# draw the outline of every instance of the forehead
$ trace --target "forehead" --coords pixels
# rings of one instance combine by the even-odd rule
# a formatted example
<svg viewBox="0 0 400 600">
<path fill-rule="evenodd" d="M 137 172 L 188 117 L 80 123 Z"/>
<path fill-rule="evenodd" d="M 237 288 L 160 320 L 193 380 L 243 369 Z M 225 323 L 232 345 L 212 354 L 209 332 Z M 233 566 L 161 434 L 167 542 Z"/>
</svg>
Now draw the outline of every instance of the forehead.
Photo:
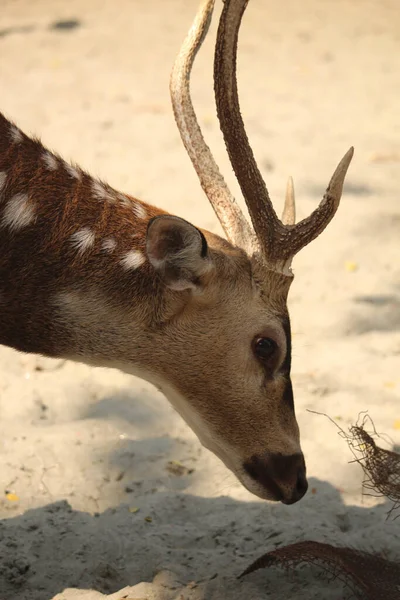
<svg viewBox="0 0 400 600">
<path fill-rule="evenodd" d="M 291 279 L 270 269 L 264 260 L 257 256 L 250 257 L 241 249 L 232 246 L 224 240 L 224 248 L 219 247 L 215 256 L 218 275 L 217 280 L 219 291 L 231 307 L 235 306 L 241 313 L 244 320 L 243 325 L 248 324 L 250 320 L 254 326 L 271 325 L 280 330 L 290 331 L 290 327 L 287 306 L 287 296 Z"/>
<path fill-rule="evenodd" d="M 274 313 L 279 318 L 288 319 L 287 306 L 287 298 L 289 289 L 292 279 L 268 268 L 268 265 L 263 261 L 255 257 L 250 260 L 252 282 L 255 292 L 266 306 L 270 312 Z"/>
</svg>

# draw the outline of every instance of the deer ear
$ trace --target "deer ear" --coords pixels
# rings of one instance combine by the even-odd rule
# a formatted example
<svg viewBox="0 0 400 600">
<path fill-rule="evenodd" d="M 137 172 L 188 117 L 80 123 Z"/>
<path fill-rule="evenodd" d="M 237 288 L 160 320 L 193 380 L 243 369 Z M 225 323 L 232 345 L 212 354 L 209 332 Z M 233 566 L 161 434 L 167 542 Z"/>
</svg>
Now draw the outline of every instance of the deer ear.
<svg viewBox="0 0 400 600">
<path fill-rule="evenodd" d="M 165 215 L 152 218 L 148 224 L 146 244 L 146 250 L 149 261 L 163 279 L 168 287 L 175 290 L 184 290 L 188 289 L 199 290 L 202 285 L 201 278 L 214 267 L 208 253 L 208 247 L 204 235 L 196 228 L 185 220 L 174 216 Z"/>
</svg>

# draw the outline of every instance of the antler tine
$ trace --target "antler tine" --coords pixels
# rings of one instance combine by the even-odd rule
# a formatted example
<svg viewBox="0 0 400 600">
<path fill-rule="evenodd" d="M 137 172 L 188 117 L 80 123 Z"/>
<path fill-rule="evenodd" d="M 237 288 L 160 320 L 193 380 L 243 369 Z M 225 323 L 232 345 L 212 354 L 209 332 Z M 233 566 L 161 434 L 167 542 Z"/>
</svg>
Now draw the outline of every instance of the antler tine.
<svg viewBox="0 0 400 600">
<path fill-rule="evenodd" d="M 284 259 L 289 267 L 293 256 L 314 239 L 324 230 L 335 214 L 339 205 L 342 193 L 344 181 L 346 174 L 354 153 L 354 149 L 352 146 L 347 152 L 339 163 L 332 177 L 322 200 L 313 213 L 295 225 L 286 229 L 285 241 L 284 239 L 277 248 L 277 253 L 280 259 Z"/>
<path fill-rule="evenodd" d="M 294 185 L 292 177 L 288 177 L 285 200 L 284 209 L 282 217 L 282 223 L 285 225 L 295 225 L 295 217 L 296 213 L 295 208 L 295 204 Z"/>
<path fill-rule="evenodd" d="M 198 123 L 191 99 L 190 92 L 190 77 L 193 63 L 207 33 L 211 20 L 215 0 L 203 0 L 190 30 L 182 46 L 173 68 L 170 81 L 170 92 L 175 117 L 182 140 L 199 178 L 202 187 L 212 205 L 226 235 L 231 242 L 244 248 L 254 247 L 256 239 L 250 226 L 229 190 L 208 146 L 205 141 Z"/>
<path fill-rule="evenodd" d="M 251 218 L 259 243 L 268 257 L 276 239 L 280 235 L 283 227 L 277 216 L 271 203 L 267 189 L 257 165 L 245 131 L 244 125 L 240 110 L 236 77 L 236 61 L 238 34 L 243 14 L 249 0 L 225 0 L 224 6 L 220 19 L 217 37 L 214 66 L 214 81 L 217 112 L 230 160 L 247 204 Z"/>
</svg>

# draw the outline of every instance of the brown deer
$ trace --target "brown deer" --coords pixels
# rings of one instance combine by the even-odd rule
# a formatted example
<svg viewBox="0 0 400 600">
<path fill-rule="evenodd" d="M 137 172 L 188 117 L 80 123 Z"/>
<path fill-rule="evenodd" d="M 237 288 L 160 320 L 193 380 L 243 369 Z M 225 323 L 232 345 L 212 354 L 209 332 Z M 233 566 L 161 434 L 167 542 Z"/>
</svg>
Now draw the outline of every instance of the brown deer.
<svg viewBox="0 0 400 600">
<path fill-rule="evenodd" d="M 277 218 L 247 139 L 239 108 L 236 78 L 236 58 L 238 31 L 247 0 L 225 0 L 217 36 L 214 70 L 217 111 L 228 153 L 252 219 L 250 226 L 229 191 L 202 136 L 190 98 L 189 81 L 194 58 L 206 34 L 215 0 L 204 0 L 175 63 L 171 79 L 171 95 L 175 116 L 183 141 L 205 191 L 229 241 L 111 188 L 44 148 L 38 139 L 31 139 L 0 115 L 0 343 L 22 351 L 116 368 L 138 376 L 158 387 L 198 436 L 203 445 L 215 453 L 250 491 L 262 498 L 291 504 L 302 498 L 307 489 L 306 471 L 295 414 L 291 378 L 291 332 L 286 300 L 293 275 L 290 267 L 293 256 L 322 232 L 336 212 L 353 150 L 349 150 L 336 169 L 320 205 L 311 215 L 295 225 L 294 190 L 289 184 L 282 221 Z"/>
</svg>

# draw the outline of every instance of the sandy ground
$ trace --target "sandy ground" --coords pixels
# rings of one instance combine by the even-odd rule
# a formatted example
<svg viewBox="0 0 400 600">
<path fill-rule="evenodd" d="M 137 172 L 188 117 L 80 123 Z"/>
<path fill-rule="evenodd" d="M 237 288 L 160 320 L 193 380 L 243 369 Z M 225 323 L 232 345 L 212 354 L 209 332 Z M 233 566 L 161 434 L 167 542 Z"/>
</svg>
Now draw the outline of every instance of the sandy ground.
<svg viewBox="0 0 400 600">
<path fill-rule="evenodd" d="M 298 0 L 252 0 L 243 22 L 239 66 L 241 103 L 251 141 L 275 203 L 280 210 L 287 175 L 292 174 L 297 184 L 298 218 L 308 214 L 319 201 L 335 165 L 351 144 L 356 150 L 339 213 L 324 235 L 297 256 L 290 302 L 294 334 L 293 380 L 311 491 L 293 508 L 260 501 L 245 491 L 216 459 L 202 447 L 186 425 L 151 386 L 118 372 L 25 356 L 4 348 L 0 349 L 0 596 L 1 600 L 93 600 L 104 596 L 176 600 L 342 599 L 340 583 L 321 583 L 307 567 L 290 578 L 277 570 L 260 571 L 237 583 L 235 578 L 249 563 L 268 550 L 297 540 L 312 539 L 384 552 L 390 558 L 400 560 L 400 521 L 386 521 L 387 506 L 361 498 L 361 471 L 332 423 L 306 409 L 329 413 L 343 428 L 355 422 L 360 411 L 368 410 L 378 428 L 400 445 L 400 273 L 399 258 L 400 112 L 400 6 L 398 1 Z M 215 231 L 220 231 L 180 142 L 169 104 L 168 81 L 171 64 L 196 8 L 197 0 L 69 0 L 2 0 L 0 18 L 0 109 L 27 131 L 40 134 L 46 144 L 122 189 Z M 195 69 L 193 91 L 201 123 L 231 186 L 237 191 L 215 117 L 211 81 L 214 26 Z M 169 461 L 178 461 L 187 468 L 181 476 L 170 472 Z M 75 27 L 61 29 L 57 21 L 77 20 Z"/>
</svg>

